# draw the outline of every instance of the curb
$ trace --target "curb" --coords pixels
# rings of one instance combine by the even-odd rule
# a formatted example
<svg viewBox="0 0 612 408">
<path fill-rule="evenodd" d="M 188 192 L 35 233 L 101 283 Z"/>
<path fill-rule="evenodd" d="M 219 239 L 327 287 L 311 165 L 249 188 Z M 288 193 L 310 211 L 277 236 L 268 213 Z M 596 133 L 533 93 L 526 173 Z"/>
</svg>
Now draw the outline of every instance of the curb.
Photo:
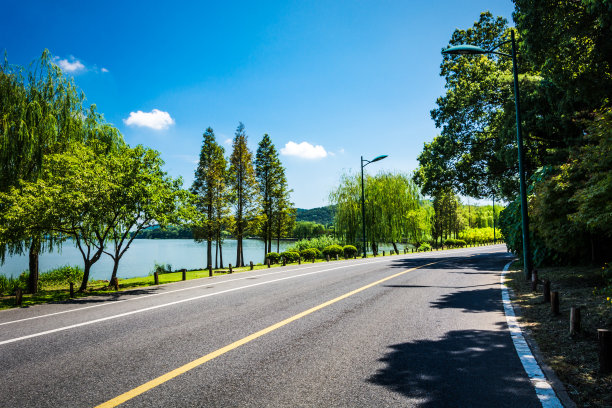
<svg viewBox="0 0 612 408">
<path fill-rule="evenodd" d="M 558 378 L 552 369 L 546 364 L 537 344 L 526 329 L 521 326 L 516 317 L 521 315 L 521 310 L 519 305 L 513 304 L 511 300 L 515 298 L 514 292 L 505 285 L 505 275 L 514 260 L 506 264 L 500 276 L 500 282 L 502 293 L 502 300 L 506 319 L 516 351 L 543 407 L 557 407 L 576 408 L 575 404 L 569 397 L 562 382 Z"/>
</svg>

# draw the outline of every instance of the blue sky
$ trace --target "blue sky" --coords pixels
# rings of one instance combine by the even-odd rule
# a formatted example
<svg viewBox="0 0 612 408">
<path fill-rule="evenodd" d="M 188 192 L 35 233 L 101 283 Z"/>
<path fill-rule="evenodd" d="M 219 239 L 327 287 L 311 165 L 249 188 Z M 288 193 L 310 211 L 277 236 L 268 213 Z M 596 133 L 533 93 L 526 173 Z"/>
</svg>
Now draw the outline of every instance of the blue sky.
<svg viewBox="0 0 612 408">
<path fill-rule="evenodd" d="M 116 2 L 3 0 L 0 16 L 0 50 L 7 52 L 10 63 L 26 65 L 48 48 L 62 67 L 85 93 L 88 103 L 95 103 L 108 121 L 118 127 L 130 145 L 142 144 L 160 151 L 170 175 L 183 177 L 186 187 L 191 185 L 205 127 L 211 126 L 228 155 L 232 146 L 225 142 L 232 138 L 239 122 L 244 122 L 253 152 L 264 133 L 268 133 L 281 154 L 296 207 L 311 208 L 328 204 L 327 196 L 344 172 L 358 172 L 360 156 L 370 158 L 387 153 L 389 157 L 366 168 L 369 172 L 388 171 L 413 172 L 422 146 L 438 133 L 429 114 L 445 87 L 439 75 L 440 53 L 455 28 L 468 28 L 478 19 L 480 12 L 488 10 L 511 21 L 512 1 L 282 1 Z"/>
</svg>

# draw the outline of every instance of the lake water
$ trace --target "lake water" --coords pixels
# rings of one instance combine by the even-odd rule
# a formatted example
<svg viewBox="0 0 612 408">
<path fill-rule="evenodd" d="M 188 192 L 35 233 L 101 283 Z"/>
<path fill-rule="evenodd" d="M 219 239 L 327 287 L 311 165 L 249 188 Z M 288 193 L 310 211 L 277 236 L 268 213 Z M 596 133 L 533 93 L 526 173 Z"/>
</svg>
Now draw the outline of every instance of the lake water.
<svg viewBox="0 0 612 408">
<path fill-rule="evenodd" d="M 184 239 L 135 239 L 119 263 L 118 278 L 145 276 L 151 274 L 155 264 L 171 264 L 172 270 L 185 269 L 206 268 L 206 243 L 197 243 L 192 240 Z M 67 241 L 60 252 L 46 253 L 39 256 L 39 271 L 44 272 L 65 265 L 77 266 L 83 267 L 83 260 L 79 250 Z M 28 255 L 7 257 L 6 261 L 0 268 L 0 275 L 17 277 L 21 272 L 28 269 Z M 245 239 L 243 243 L 245 264 L 249 262 L 260 263 L 264 261 L 264 242 L 256 239 Z M 109 255 L 103 254 L 99 261 L 92 266 L 91 273 L 91 279 L 110 279 L 112 272 L 113 262 Z M 223 258 L 225 268 L 230 263 L 235 264 L 236 258 L 236 240 L 226 239 L 223 244 Z M 280 251 L 283 251 L 294 242 L 280 240 Z M 273 241 L 273 250 L 276 250 L 276 241 Z M 213 247 L 213 267 L 214 265 L 214 245 Z"/>
</svg>

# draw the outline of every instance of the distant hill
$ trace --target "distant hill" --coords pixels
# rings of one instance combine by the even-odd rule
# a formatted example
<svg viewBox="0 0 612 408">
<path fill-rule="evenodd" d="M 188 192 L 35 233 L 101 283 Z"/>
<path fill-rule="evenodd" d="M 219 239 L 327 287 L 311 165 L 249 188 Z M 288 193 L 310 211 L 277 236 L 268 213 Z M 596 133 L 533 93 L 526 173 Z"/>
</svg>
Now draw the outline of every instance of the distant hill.
<svg viewBox="0 0 612 408">
<path fill-rule="evenodd" d="M 328 206 L 309 209 L 303 209 L 297 208 L 297 214 L 296 221 L 310 221 L 318 223 L 323 225 L 328 226 L 333 223 L 336 210 L 336 206 L 332 205 Z"/>
</svg>

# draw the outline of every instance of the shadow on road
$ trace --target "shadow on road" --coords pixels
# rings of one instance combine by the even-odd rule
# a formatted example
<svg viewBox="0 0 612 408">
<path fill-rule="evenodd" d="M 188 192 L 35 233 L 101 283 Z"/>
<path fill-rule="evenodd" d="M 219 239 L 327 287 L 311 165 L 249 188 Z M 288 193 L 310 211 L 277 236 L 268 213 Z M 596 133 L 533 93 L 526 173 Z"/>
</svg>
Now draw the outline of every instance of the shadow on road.
<svg viewBox="0 0 612 408">
<path fill-rule="evenodd" d="M 509 254 L 502 252 L 483 255 L 465 256 L 450 255 L 446 257 L 443 256 L 441 251 L 437 257 L 432 256 L 396 259 L 389 265 L 393 268 L 402 268 L 406 269 L 418 267 L 430 263 L 435 263 L 427 268 L 448 270 L 449 269 L 456 270 L 455 273 L 476 274 L 488 273 L 501 271 L 504 264 L 512 258 Z"/>
<path fill-rule="evenodd" d="M 95 295 L 81 298 L 70 299 L 58 302 L 56 303 L 67 304 L 78 304 L 101 303 L 122 300 L 129 297 L 134 296 L 147 295 L 149 294 L 160 293 L 158 288 L 145 288 L 143 289 L 136 289 L 116 292 L 104 294 Z"/>
<path fill-rule="evenodd" d="M 516 354 L 509 334 L 505 331 L 462 330 L 449 332 L 440 340 L 422 340 L 390 346 L 391 351 L 380 360 L 387 365 L 366 381 L 382 386 L 407 397 L 419 400 L 419 406 L 427 407 L 532 407 L 541 406 Z"/>
<path fill-rule="evenodd" d="M 483 312 L 502 311 L 503 307 L 499 285 L 494 285 L 497 287 L 486 289 L 480 289 L 465 291 L 459 291 L 441 296 L 438 300 L 431 302 L 432 307 L 442 309 L 447 308 L 462 309 L 466 312 Z"/>
</svg>

